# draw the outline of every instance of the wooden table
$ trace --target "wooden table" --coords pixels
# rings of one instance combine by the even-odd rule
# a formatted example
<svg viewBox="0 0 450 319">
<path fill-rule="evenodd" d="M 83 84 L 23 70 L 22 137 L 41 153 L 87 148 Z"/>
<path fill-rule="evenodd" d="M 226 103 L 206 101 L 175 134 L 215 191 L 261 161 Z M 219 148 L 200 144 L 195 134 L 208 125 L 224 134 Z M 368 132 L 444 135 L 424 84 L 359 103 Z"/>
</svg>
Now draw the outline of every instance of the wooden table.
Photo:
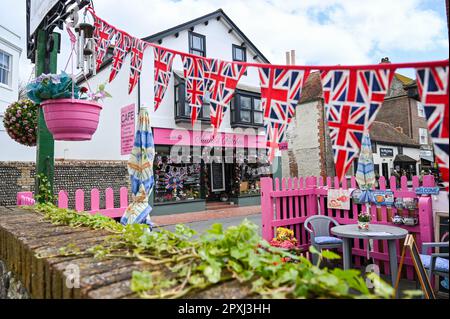
<svg viewBox="0 0 450 319">
<path fill-rule="evenodd" d="M 352 243 L 354 239 L 387 240 L 391 275 L 392 284 L 394 287 L 397 276 L 398 268 L 398 261 L 396 247 L 396 240 L 405 238 L 409 231 L 399 227 L 374 224 L 370 224 L 369 230 L 360 230 L 356 224 L 336 226 L 331 229 L 331 233 L 336 236 L 343 238 L 343 263 L 344 269 L 350 269 L 352 260 Z"/>
</svg>

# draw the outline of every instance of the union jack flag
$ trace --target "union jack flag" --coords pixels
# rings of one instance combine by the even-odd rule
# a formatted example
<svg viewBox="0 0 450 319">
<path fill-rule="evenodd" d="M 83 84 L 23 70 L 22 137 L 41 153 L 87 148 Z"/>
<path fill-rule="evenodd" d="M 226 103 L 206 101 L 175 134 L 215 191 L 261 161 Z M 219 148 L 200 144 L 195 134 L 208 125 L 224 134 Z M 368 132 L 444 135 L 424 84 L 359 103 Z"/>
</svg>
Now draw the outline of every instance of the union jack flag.
<svg viewBox="0 0 450 319">
<path fill-rule="evenodd" d="M 214 128 L 214 133 L 216 133 L 222 122 L 223 116 L 226 111 L 235 91 L 237 84 L 241 77 L 245 72 L 246 66 L 230 62 L 223 61 L 216 59 L 212 59 L 209 70 L 207 73 L 207 89 L 210 94 L 210 110 L 211 124 Z"/>
<path fill-rule="evenodd" d="M 110 44 L 116 33 L 116 29 L 98 18 L 94 16 L 94 27 L 95 27 L 93 36 L 95 43 L 96 65 L 97 70 L 99 70 L 107 51 Z"/>
<path fill-rule="evenodd" d="M 172 70 L 172 65 L 175 55 L 171 52 L 160 48 L 154 47 L 154 96 L 154 110 L 156 111 L 160 105 L 165 93 L 171 76 Z"/>
<path fill-rule="evenodd" d="M 291 121 L 295 114 L 295 108 L 300 98 L 302 88 L 309 74 L 309 71 L 297 70 L 289 70 L 281 68 L 259 68 L 259 74 L 261 86 L 261 101 L 264 112 L 264 118 L 269 161 L 272 162 L 275 155 L 275 150 L 279 147 L 279 143 L 284 140 L 287 127 Z"/>
<path fill-rule="evenodd" d="M 418 89 L 422 104 L 423 103 L 428 125 L 428 129 L 431 135 L 433 141 L 436 161 L 438 164 L 447 192 L 449 185 L 449 66 L 445 67 L 437 67 L 416 69 L 417 81 Z"/>
<path fill-rule="evenodd" d="M 118 31 L 117 30 L 115 45 L 113 53 L 113 60 L 109 80 L 110 83 L 114 80 L 121 68 L 124 60 L 131 47 L 132 39 L 128 34 Z"/>
<path fill-rule="evenodd" d="M 361 146 L 361 142 L 364 130 L 370 128 L 383 101 L 394 74 L 394 70 L 387 70 L 339 70 L 325 71 L 321 73 L 321 82 L 322 82 L 326 113 L 331 138 L 337 177 L 341 180 L 347 172 L 355 157 L 357 157 Z"/>
<path fill-rule="evenodd" d="M 208 66 L 207 62 L 202 59 L 200 59 L 188 56 L 183 56 L 182 59 L 183 61 L 184 75 L 186 83 L 186 102 L 190 105 L 191 111 L 191 124 L 194 125 L 198 117 L 200 111 L 203 104 L 203 98 L 205 90 L 206 82 L 205 74 L 208 70 Z"/>
<path fill-rule="evenodd" d="M 147 42 L 143 41 L 138 38 L 132 38 L 131 55 L 130 71 L 129 84 L 129 95 L 133 91 L 139 79 L 141 71 L 144 51 L 147 46 Z"/>
</svg>

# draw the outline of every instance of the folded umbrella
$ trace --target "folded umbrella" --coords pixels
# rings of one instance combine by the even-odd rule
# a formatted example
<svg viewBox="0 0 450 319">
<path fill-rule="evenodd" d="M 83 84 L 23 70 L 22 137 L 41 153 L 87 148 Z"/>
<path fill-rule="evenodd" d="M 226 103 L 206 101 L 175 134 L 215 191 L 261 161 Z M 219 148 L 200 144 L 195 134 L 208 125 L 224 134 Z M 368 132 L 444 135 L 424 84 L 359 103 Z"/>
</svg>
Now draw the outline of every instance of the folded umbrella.
<svg viewBox="0 0 450 319">
<path fill-rule="evenodd" d="M 137 223 L 148 224 L 151 228 L 153 225 L 150 218 L 150 214 L 152 210 L 149 200 L 154 185 L 153 164 L 155 152 L 153 135 L 150 125 L 150 120 L 147 108 L 142 108 L 139 114 L 138 123 L 138 128 L 135 137 L 134 145 L 127 165 L 130 176 L 131 184 L 132 200 L 121 219 L 121 224 L 130 224 Z"/>
</svg>

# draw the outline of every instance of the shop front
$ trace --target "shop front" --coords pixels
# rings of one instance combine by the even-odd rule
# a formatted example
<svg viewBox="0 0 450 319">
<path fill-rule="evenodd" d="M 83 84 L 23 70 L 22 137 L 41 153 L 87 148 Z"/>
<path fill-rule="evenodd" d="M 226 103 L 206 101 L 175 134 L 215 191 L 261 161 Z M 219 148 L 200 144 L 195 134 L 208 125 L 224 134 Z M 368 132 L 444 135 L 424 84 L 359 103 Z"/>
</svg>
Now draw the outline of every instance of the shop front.
<svg viewBox="0 0 450 319">
<path fill-rule="evenodd" d="M 241 206 L 256 205 L 260 204 L 260 177 L 270 176 L 271 167 L 265 154 L 265 136 L 225 133 L 217 133 L 215 137 L 209 132 L 154 128 L 155 150 L 154 172 L 155 178 L 154 209 L 152 214 L 158 215 L 207 210 L 207 203 L 216 202 L 228 203 Z"/>
</svg>

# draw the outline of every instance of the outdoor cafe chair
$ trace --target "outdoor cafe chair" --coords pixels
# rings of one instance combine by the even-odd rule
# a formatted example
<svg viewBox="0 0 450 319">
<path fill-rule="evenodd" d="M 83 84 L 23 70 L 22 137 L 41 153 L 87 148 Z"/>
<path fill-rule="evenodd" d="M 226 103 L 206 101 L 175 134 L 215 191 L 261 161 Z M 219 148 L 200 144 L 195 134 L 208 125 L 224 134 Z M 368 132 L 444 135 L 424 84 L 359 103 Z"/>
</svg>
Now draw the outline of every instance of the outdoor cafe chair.
<svg viewBox="0 0 450 319">
<path fill-rule="evenodd" d="M 434 242 L 430 243 L 422 243 L 422 253 L 420 256 L 423 265 L 426 270 L 428 270 L 428 276 L 431 280 L 433 275 L 441 277 L 449 278 L 449 254 L 448 250 L 449 246 L 449 242 Z M 435 248 L 446 248 L 448 252 L 444 252 L 434 253 L 428 254 L 428 250 Z"/>
<path fill-rule="evenodd" d="M 330 235 L 330 225 L 332 222 L 335 226 L 339 226 L 338 222 L 332 218 L 327 216 L 317 215 L 319 216 L 312 216 L 306 219 L 304 225 L 305 229 L 310 235 L 311 245 L 315 247 L 319 251 L 326 249 L 341 248 L 343 244 L 342 239 Z M 312 259 L 315 264 L 317 263 L 317 255 L 313 255 Z"/>
</svg>

